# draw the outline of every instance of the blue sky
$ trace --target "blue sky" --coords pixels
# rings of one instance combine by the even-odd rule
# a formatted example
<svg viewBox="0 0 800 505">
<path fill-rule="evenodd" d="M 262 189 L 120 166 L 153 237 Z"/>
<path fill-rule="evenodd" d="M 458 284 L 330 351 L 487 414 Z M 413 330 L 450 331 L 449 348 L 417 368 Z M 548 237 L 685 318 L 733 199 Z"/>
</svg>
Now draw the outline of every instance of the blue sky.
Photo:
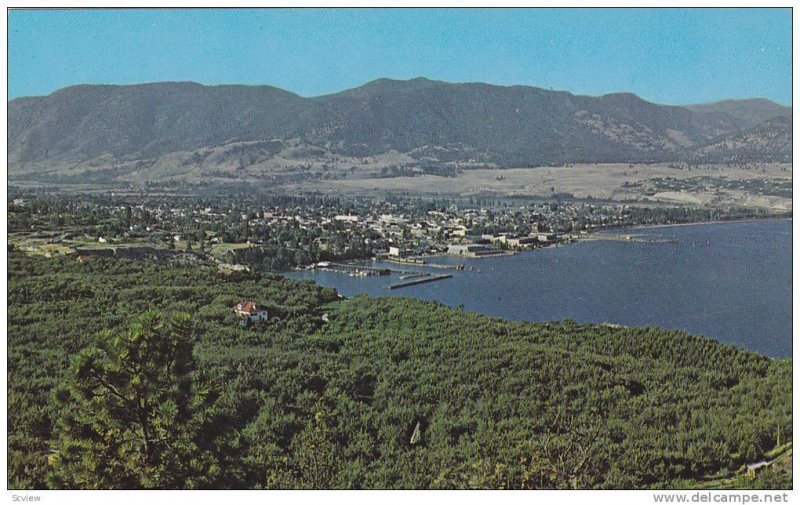
<svg viewBox="0 0 800 505">
<path fill-rule="evenodd" d="M 160 81 L 195 81 L 206 84 L 232 83 L 273 85 L 307 96 L 326 94 L 359 85 L 379 77 L 410 78 L 421 76 L 446 81 L 528 85 L 593 95 L 627 90 L 658 103 L 678 104 L 697 103 L 729 98 L 764 97 L 788 105 L 791 101 L 791 9 L 260 9 L 256 10 L 44 10 L 10 11 L 8 18 L 9 42 L 9 97 L 47 94 L 59 88 L 80 83 L 134 83 Z"/>
</svg>

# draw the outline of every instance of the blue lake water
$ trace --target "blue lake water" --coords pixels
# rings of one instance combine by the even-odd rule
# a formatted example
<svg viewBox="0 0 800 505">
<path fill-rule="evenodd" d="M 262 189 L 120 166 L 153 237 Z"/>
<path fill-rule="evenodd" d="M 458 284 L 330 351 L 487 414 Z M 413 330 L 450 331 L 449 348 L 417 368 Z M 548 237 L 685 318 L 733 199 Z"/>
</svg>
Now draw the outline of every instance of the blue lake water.
<svg viewBox="0 0 800 505">
<path fill-rule="evenodd" d="M 765 220 L 759 221 L 633 229 L 616 232 L 654 239 L 676 239 L 679 243 L 647 243 L 612 241 L 584 241 L 568 245 L 525 252 L 516 255 L 477 259 L 441 257 L 430 260 L 439 263 L 464 263 L 467 270 L 455 272 L 376 262 L 369 264 L 404 270 L 418 270 L 453 274 L 453 278 L 392 290 L 387 287 L 400 281 L 398 274 L 380 277 L 353 277 L 342 273 L 305 271 L 287 273 L 287 277 L 312 279 L 324 286 L 334 287 L 346 297 L 361 293 L 379 296 L 402 296 L 437 301 L 454 307 L 461 305 L 467 310 L 513 320 L 546 321 L 570 318 L 579 322 L 596 323 L 606 322 L 632 326 L 656 326 L 698 334 L 775 357 L 791 356 L 792 346 L 792 220 Z"/>
</svg>

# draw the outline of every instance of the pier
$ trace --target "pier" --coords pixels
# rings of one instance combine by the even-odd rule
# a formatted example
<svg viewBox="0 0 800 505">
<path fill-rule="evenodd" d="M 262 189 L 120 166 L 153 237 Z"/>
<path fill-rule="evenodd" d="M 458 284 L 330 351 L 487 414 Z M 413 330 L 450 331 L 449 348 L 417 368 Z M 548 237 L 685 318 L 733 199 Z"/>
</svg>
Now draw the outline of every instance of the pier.
<svg viewBox="0 0 800 505">
<path fill-rule="evenodd" d="M 440 269 L 450 269 L 458 271 L 464 271 L 464 264 L 451 265 L 445 264 L 425 263 L 425 267 Z"/>
<path fill-rule="evenodd" d="M 402 275 L 401 274 L 399 278 L 402 280 L 419 278 L 429 276 L 430 274 L 422 272 L 418 272 L 420 273 L 410 273 Z"/>
<path fill-rule="evenodd" d="M 393 257 L 386 255 L 383 259 L 388 262 L 399 264 L 425 265 L 425 262 L 423 259 L 415 258 Z"/>
<path fill-rule="evenodd" d="M 464 264 L 451 265 L 447 264 L 430 263 L 423 259 L 418 257 L 416 258 L 400 258 L 387 256 L 382 258 L 385 261 L 397 264 L 405 264 L 429 267 L 429 268 L 444 269 L 450 269 L 458 271 L 464 270 Z"/>
<path fill-rule="evenodd" d="M 389 275 L 392 270 L 385 268 L 379 268 L 342 263 L 326 262 L 320 262 L 315 265 L 316 270 L 317 269 L 325 270 L 356 275 Z"/>
<path fill-rule="evenodd" d="M 634 235 L 604 235 L 599 233 L 593 236 L 585 238 L 584 240 L 598 240 L 617 241 L 637 243 L 660 244 L 675 244 L 679 243 L 677 239 L 668 239 L 652 238 Z"/>
<path fill-rule="evenodd" d="M 443 274 L 441 275 L 427 275 L 427 276 L 395 284 L 389 286 L 389 289 L 396 289 L 419 284 L 450 278 L 454 275 L 450 274 Z"/>
</svg>

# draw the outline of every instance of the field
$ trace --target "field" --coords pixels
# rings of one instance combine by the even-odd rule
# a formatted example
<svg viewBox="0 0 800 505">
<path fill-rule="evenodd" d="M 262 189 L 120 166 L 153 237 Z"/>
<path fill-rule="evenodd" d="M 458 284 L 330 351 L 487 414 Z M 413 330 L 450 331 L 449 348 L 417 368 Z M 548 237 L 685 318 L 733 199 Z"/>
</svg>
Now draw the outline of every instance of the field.
<svg viewBox="0 0 800 505">
<path fill-rule="evenodd" d="M 662 164 L 655 165 L 603 164 L 599 165 L 575 165 L 559 167 L 520 168 L 500 170 L 488 169 L 466 170 L 455 177 L 444 177 L 429 175 L 373 179 L 351 179 L 321 182 L 309 181 L 289 187 L 295 190 L 350 195 L 384 193 L 397 195 L 438 197 L 451 196 L 511 196 L 549 198 L 553 196 L 659 205 L 668 204 L 698 205 L 719 207 L 730 206 L 754 207 L 777 210 L 792 210 L 791 194 L 792 166 L 784 164 L 765 164 L 750 168 L 734 168 L 725 166 L 683 167 L 677 168 Z"/>
</svg>

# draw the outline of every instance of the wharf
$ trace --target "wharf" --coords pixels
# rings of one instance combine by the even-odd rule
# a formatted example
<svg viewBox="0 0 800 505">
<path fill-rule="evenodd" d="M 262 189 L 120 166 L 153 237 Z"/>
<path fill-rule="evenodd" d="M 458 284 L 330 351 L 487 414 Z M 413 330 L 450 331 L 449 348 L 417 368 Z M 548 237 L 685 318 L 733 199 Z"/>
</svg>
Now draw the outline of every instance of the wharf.
<svg viewBox="0 0 800 505">
<path fill-rule="evenodd" d="M 664 244 L 676 244 L 680 242 L 676 239 L 666 239 L 650 238 L 632 235 L 604 235 L 598 234 L 592 237 L 586 237 L 590 240 L 600 240 L 617 241 L 637 243 Z"/>
<path fill-rule="evenodd" d="M 415 279 L 429 276 L 430 274 L 422 272 L 418 272 L 420 273 L 410 273 L 402 275 L 401 274 L 399 278 L 402 280 L 413 279 Z"/>
<path fill-rule="evenodd" d="M 426 263 L 425 266 L 427 267 L 441 269 L 450 269 L 458 271 L 460 271 L 464 270 L 464 264 L 451 265 L 445 264 Z"/>
<path fill-rule="evenodd" d="M 416 279 L 391 285 L 390 284 L 389 289 L 395 289 L 430 282 L 450 278 L 454 275 L 450 274 L 443 274 L 441 275 L 431 275 Z"/>
<path fill-rule="evenodd" d="M 384 259 L 389 262 L 399 264 L 404 264 L 421 265 L 426 264 L 424 260 L 417 258 L 408 258 L 387 256 Z"/>
<path fill-rule="evenodd" d="M 405 264 L 428 267 L 428 268 L 445 269 L 450 269 L 458 271 L 464 270 L 464 264 L 451 265 L 447 264 L 430 263 L 423 259 L 418 257 L 416 258 L 393 258 L 388 256 L 383 258 L 385 261 L 397 264 Z"/>
<path fill-rule="evenodd" d="M 391 274 L 391 270 L 386 268 L 379 268 L 342 263 L 326 262 L 320 262 L 315 265 L 315 268 L 325 270 L 343 273 L 348 273 L 358 275 L 378 275 L 382 276 Z"/>
</svg>

